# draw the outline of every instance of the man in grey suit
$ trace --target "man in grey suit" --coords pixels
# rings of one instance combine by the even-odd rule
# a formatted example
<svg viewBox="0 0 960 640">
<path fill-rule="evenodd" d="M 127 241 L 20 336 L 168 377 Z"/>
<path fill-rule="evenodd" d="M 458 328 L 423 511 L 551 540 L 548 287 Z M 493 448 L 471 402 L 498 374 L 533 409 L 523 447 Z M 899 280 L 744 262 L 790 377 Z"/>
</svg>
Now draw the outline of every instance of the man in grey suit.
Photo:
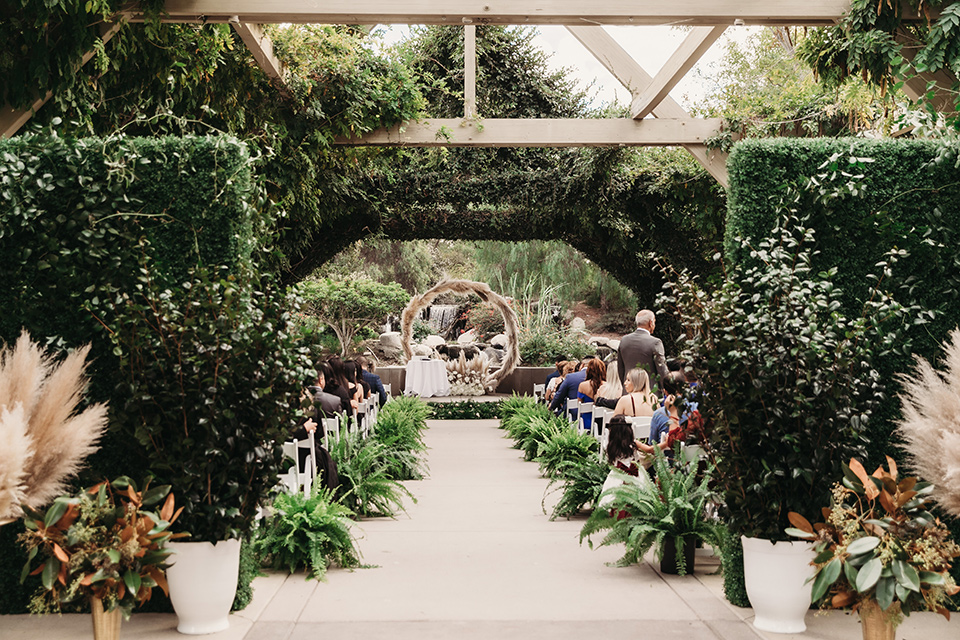
<svg viewBox="0 0 960 640">
<path fill-rule="evenodd" d="M 652 336 L 655 326 L 655 315 L 651 310 L 645 309 L 638 312 L 635 319 L 637 327 L 636 331 L 623 337 L 618 350 L 618 370 L 622 384 L 627 372 L 634 367 L 639 367 L 645 369 L 650 377 L 651 385 L 658 384 L 661 379 L 668 375 L 663 345 L 661 340 Z"/>
</svg>

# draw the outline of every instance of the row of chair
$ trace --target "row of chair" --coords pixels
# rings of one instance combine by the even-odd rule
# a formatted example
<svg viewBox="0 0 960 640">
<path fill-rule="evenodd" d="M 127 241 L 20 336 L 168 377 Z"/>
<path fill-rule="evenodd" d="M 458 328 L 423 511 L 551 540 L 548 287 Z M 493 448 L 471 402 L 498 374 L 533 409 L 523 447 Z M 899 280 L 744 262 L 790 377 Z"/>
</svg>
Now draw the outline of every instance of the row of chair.
<svg viewBox="0 0 960 640">
<path fill-rule="evenodd" d="M 301 491 L 308 495 L 317 479 L 317 462 L 315 456 L 315 446 L 317 434 L 322 438 L 324 448 L 329 451 L 332 444 L 336 444 L 344 433 L 359 432 L 362 438 L 367 438 L 374 432 L 377 416 L 380 408 L 378 395 L 371 394 L 352 415 L 339 414 L 333 417 L 319 419 L 317 431 L 309 433 L 306 440 L 294 439 L 283 443 L 283 455 L 294 462 L 287 472 L 280 475 L 281 484 L 292 492 Z M 392 385 L 384 384 L 388 403 L 392 398 Z M 299 464 L 300 457 L 299 452 L 300 448 L 307 451 L 303 467 Z"/>
</svg>

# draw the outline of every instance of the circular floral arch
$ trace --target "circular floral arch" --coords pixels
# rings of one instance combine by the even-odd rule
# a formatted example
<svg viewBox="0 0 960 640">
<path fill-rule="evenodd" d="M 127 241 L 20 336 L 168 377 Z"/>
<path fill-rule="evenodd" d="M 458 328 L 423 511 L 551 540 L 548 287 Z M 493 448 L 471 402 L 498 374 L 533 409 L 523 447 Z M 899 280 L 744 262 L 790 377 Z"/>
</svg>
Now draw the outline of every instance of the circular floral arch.
<svg viewBox="0 0 960 640">
<path fill-rule="evenodd" d="M 505 298 L 496 293 L 485 283 L 473 281 L 444 279 L 424 293 L 412 297 L 402 314 L 402 344 L 405 356 L 409 361 L 413 356 L 411 343 L 413 322 L 418 313 L 428 306 L 438 295 L 449 292 L 465 295 L 473 293 L 480 297 L 482 301 L 491 303 L 499 310 L 504 320 L 507 342 L 505 356 L 499 369 L 490 376 L 494 387 L 515 369 L 520 360 L 518 337 L 518 320 L 516 312 Z"/>
</svg>

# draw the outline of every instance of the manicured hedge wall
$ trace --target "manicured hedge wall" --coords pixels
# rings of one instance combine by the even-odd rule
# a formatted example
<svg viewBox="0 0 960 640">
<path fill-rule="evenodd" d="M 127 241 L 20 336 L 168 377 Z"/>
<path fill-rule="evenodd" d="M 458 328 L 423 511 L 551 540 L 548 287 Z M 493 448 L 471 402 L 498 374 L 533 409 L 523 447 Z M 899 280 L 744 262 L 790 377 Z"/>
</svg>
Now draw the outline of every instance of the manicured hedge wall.
<svg viewBox="0 0 960 640">
<path fill-rule="evenodd" d="M 728 261 L 749 260 L 748 254 L 735 238 L 764 236 L 772 227 L 776 217 L 775 207 L 786 185 L 823 173 L 822 164 L 835 153 L 843 153 L 841 167 L 850 156 L 873 159 L 856 183 L 864 188 L 862 195 L 833 202 L 828 208 L 811 208 L 811 226 L 816 229 L 820 253 L 815 258 L 815 268 L 837 267 L 836 284 L 843 289 L 848 312 L 859 313 L 872 284 L 865 276 L 878 273 L 877 265 L 892 248 L 906 252 L 895 266 L 892 280 L 900 285 L 898 297 L 907 304 L 917 303 L 936 312 L 932 322 L 909 329 L 912 352 L 931 361 L 938 360 L 949 331 L 960 325 L 960 171 L 952 161 L 937 163 L 939 144 L 925 141 L 873 141 L 857 139 L 769 139 L 742 142 L 735 147 L 728 161 L 730 184 L 725 250 Z M 911 356 L 887 355 L 878 365 L 882 379 L 887 383 L 888 400 L 874 415 L 869 430 L 871 440 L 868 468 L 874 469 L 886 454 L 902 459 L 893 431 L 899 412 L 895 375 L 913 367 Z M 960 519 L 949 521 L 953 537 L 960 540 Z M 951 572 L 960 581 L 960 562 Z M 954 598 L 955 607 L 960 607 L 960 596 Z"/>
<path fill-rule="evenodd" d="M 826 207 L 812 208 L 810 225 L 816 229 L 819 253 L 814 266 L 820 269 L 837 267 L 835 283 L 843 292 L 848 312 L 859 314 L 872 285 L 866 274 L 878 274 L 877 264 L 891 248 L 907 251 L 895 266 L 893 281 L 909 286 L 898 291 L 898 299 L 937 311 L 934 321 L 910 330 L 914 352 L 927 358 L 939 358 L 941 343 L 960 321 L 957 285 L 960 280 L 960 248 L 956 240 L 960 227 L 960 172 L 952 162 L 936 163 L 939 145 L 926 141 L 876 141 L 857 139 L 769 139 L 742 142 L 735 147 L 729 158 L 730 191 L 725 246 L 726 257 L 732 261 L 750 259 L 736 237 L 762 237 L 772 228 L 777 215 L 775 207 L 784 191 L 784 186 L 824 172 L 823 163 L 835 153 L 842 153 L 841 167 L 850 156 L 874 160 L 865 164 L 864 178 L 854 181 L 863 188 L 862 196 L 846 197 Z M 871 464 L 882 462 L 882 454 L 894 452 L 889 441 L 897 404 L 892 397 L 871 426 Z M 881 364 L 884 380 L 892 383 L 894 375 L 911 367 L 911 358 L 900 355 L 886 358 Z"/>
<path fill-rule="evenodd" d="M 67 349 L 92 341 L 89 400 L 100 401 L 109 398 L 115 384 L 116 359 L 95 315 L 100 298 L 120 295 L 134 285 L 144 256 L 149 256 L 150 272 L 175 285 L 197 264 L 237 266 L 249 260 L 252 248 L 253 211 L 249 204 L 252 178 L 247 146 L 229 137 L 85 140 L 68 140 L 52 137 L 24 136 L 0 142 L 0 341 L 11 342 L 25 326 L 36 338 Z M 24 557 L 14 542 L 19 523 L 0 528 L 0 613 L 22 613 L 35 583 L 25 588 L 17 584 Z M 89 480 L 126 473 L 139 477 L 145 467 L 140 448 L 129 434 L 112 431 L 104 438 L 101 450 L 89 460 Z"/>
</svg>

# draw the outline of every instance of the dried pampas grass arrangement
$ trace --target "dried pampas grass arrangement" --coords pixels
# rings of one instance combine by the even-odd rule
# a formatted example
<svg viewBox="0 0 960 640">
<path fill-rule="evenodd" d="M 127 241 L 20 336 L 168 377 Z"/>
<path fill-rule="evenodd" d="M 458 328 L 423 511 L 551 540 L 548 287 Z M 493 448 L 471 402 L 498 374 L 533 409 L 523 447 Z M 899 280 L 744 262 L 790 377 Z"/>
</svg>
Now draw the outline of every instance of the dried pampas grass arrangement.
<svg viewBox="0 0 960 640">
<path fill-rule="evenodd" d="M 909 462 L 916 473 L 936 486 L 933 498 L 943 509 L 955 517 L 960 517 L 960 330 L 954 330 L 950 336 L 950 343 L 945 346 L 944 371 L 938 371 L 927 361 L 918 357 L 916 368 L 912 375 L 897 376 L 903 387 L 901 395 L 902 418 L 897 427 L 904 440 Z"/>
<path fill-rule="evenodd" d="M 104 404 L 93 405 L 79 413 L 75 413 L 86 385 L 85 362 L 89 347 L 85 346 L 70 354 L 58 364 L 33 341 L 25 330 L 12 349 L 4 347 L 0 354 L 0 452 L 0 524 L 21 517 L 23 505 L 37 510 L 65 491 L 67 480 L 78 471 L 83 460 L 97 449 L 97 443 L 107 424 L 107 410 Z"/>
<path fill-rule="evenodd" d="M 405 356 L 408 360 L 413 357 L 412 346 L 413 323 L 417 314 L 425 308 L 441 293 L 450 292 L 463 295 L 476 294 L 482 301 L 492 303 L 503 316 L 507 341 L 506 351 L 500 368 L 491 375 L 489 384 L 495 389 L 498 383 L 513 371 L 520 362 L 518 331 L 518 318 L 516 312 L 507 300 L 495 292 L 485 283 L 474 281 L 443 279 L 425 293 L 413 296 L 401 315 L 401 340 Z"/>
</svg>

